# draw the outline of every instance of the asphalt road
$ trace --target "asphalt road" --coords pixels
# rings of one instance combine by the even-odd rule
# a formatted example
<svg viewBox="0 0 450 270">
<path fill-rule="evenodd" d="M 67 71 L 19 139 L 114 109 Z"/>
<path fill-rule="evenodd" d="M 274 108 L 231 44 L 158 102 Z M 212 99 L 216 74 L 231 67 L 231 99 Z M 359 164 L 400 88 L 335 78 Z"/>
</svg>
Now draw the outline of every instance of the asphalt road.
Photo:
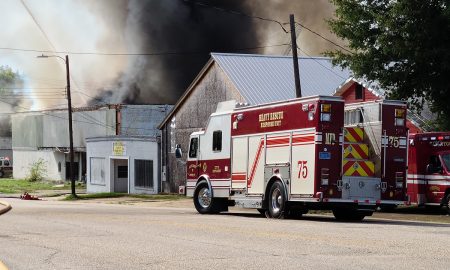
<svg viewBox="0 0 450 270">
<path fill-rule="evenodd" d="M 360 223 L 347 223 L 337 222 L 331 217 L 306 217 L 300 220 L 270 220 L 259 216 L 256 211 L 249 213 L 236 212 L 218 215 L 198 215 L 192 207 L 184 208 L 165 207 L 161 204 L 146 203 L 137 205 L 48 201 L 22 201 L 8 198 L 14 209 L 0 218 L 0 259 L 10 270 L 19 269 L 347 269 L 450 269 L 450 224 L 435 224 L 419 222 L 368 219 Z"/>
</svg>

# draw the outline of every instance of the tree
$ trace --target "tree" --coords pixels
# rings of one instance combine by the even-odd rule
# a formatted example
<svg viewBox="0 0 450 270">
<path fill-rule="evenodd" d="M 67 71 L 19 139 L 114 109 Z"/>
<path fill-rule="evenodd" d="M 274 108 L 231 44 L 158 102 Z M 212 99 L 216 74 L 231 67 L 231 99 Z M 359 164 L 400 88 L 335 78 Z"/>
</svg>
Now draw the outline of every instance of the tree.
<svg viewBox="0 0 450 270">
<path fill-rule="evenodd" d="M 18 72 L 14 72 L 10 67 L 4 66 L 0 66 L 0 113 L 4 113 L 10 111 L 12 112 L 15 105 L 16 105 L 21 101 L 18 99 L 11 99 L 15 93 L 17 88 L 23 88 L 23 81 L 21 77 Z M 0 114 L 0 137 L 11 137 L 11 129 L 10 116 Z M 4 102 L 2 98 L 5 98 Z"/>
<path fill-rule="evenodd" d="M 31 164 L 29 170 L 29 175 L 25 178 L 30 182 L 38 182 L 44 180 L 44 179 L 47 175 L 47 162 L 45 161 L 41 158 L 40 157 L 37 161 Z"/>
<path fill-rule="evenodd" d="M 334 58 L 334 63 L 348 67 L 359 77 L 378 82 L 387 92 L 387 98 L 407 100 L 413 110 L 420 111 L 425 102 L 429 103 L 431 111 L 438 115 L 438 121 L 441 129 L 450 129 L 450 1 L 446 0 L 330 0 L 336 7 L 335 18 L 329 21 L 330 28 L 338 36 L 348 42 L 349 51 L 336 51 L 326 53 Z"/>
</svg>

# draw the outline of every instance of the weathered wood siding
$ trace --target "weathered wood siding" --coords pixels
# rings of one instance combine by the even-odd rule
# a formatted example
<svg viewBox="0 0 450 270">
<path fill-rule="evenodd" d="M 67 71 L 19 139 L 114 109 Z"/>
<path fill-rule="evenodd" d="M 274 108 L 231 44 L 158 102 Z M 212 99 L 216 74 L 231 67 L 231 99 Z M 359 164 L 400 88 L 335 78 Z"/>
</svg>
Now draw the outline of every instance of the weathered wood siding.
<svg viewBox="0 0 450 270">
<path fill-rule="evenodd" d="M 186 177 L 186 167 L 185 165 L 189 142 L 189 137 L 191 133 L 205 127 L 211 113 L 215 112 L 218 103 L 222 101 L 235 100 L 238 102 L 246 102 L 225 74 L 216 63 L 213 63 L 194 87 L 190 94 L 174 115 L 175 117 L 176 127 L 174 131 L 175 143 L 180 144 L 183 152 L 183 158 L 179 159 L 175 159 L 175 154 L 171 152 L 171 146 L 170 129 L 171 121 L 169 120 L 163 128 L 163 136 L 162 151 L 163 169 L 166 165 L 166 176 L 161 176 L 167 180 L 163 182 L 163 192 L 178 192 L 179 185 L 185 185 Z"/>
</svg>

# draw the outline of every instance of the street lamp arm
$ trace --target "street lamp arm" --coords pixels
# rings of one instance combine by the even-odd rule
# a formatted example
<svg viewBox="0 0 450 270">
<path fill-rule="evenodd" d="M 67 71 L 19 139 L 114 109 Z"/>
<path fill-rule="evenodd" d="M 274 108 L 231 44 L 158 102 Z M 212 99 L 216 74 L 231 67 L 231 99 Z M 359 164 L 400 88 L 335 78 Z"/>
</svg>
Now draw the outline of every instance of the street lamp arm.
<svg viewBox="0 0 450 270">
<path fill-rule="evenodd" d="M 45 58 L 56 57 L 62 59 L 65 63 L 66 61 L 67 60 L 62 57 L 57 55 L 46 55 L 42 54 L 35 57 L 38 58 Z"/>
</svg>

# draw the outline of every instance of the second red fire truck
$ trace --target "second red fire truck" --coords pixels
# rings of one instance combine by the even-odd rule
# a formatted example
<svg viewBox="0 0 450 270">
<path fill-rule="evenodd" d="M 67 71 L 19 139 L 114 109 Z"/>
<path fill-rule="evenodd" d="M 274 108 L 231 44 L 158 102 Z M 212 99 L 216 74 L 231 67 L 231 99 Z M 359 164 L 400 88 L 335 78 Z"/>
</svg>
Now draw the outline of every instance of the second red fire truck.
<svg viewBox="0 0 450 270">
<path fill-rule="evenodd" d="M 411 134 L 409 138 L 409 163 L 408 170 L 407 191 L 413 204 L 431 206 L 444 206 L 450 215 L 450 133 L 446 132 L 432 132 L 430 133 Z"/>
<path fill-rule="evenodd" d="M 404 204 L 406 200 L 406 173 L 407 151 L 406 105 L 404 102 L 384 101 L 377 102 L 375 108 L 371 108 L 369 114 L 360 106 L 355 109 L 358 115 L 377 115 L 377 119 L 348 123 L 344 128 L 344 118 L 353 112 L 351 108 L 344 113 L 344 102 L 340 97 L 314 96 L 255 106 L 236 107 L 234 101 L 219 104 L 216 112 L 211 115 L 206 130 L 191 133 L 187 159 L 187 179 L 186 194 L 194 198 L 195 207 L 199 213 L 215 213 L 227 210 L 230 205 L 257 209 L 268 217 L 279 218 L 290 215 L 298 216 L 312 209 L 331 209 L 337 219 L 360 220 L 366 216 L 371 215 L 377 206 Z"/>
</svg>

